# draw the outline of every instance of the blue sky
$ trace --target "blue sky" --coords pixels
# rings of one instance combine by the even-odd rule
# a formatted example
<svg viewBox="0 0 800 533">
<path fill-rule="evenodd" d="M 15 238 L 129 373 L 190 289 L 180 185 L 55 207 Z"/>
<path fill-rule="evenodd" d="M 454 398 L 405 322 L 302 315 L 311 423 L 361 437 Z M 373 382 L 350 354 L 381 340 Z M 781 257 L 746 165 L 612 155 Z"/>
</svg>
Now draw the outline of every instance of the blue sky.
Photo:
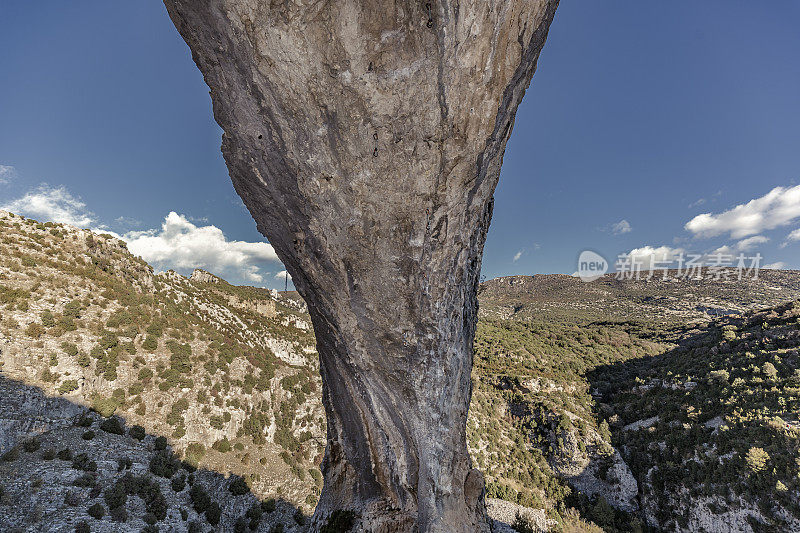
<svg viewBox="0 0 800 533">
<path fill-rule="evenodd" d="M 519 111 L 496 194 L 495 215 L 486 248 L 483 273 L 488 278 L 510 274 L 573 273 L 579 252 L 591 248 L 612 261 L 620 253 L 648 254 L 652 249 L 706 253 L 716 250 L 760 252 L 767 262 L 800 269 L 800 119 L 799 3 L 775 0 L 768 2 L 721 1 L 639 2 L 572 0 L 561 4 L 532 84 Z M 176 268 L 186 274 L 194 262 L 235 281 L 282 288 L 283 282 L 275 277 L 283 269 L 234 192 L 219 150 L 221 131 L 213 121 L 208 90 L 160 2 L 40 1 L 6 0 L 0 24 L 0 205 L 37 218 L 66 220 L 122 234 L 158 268 Z"/>
</svg>

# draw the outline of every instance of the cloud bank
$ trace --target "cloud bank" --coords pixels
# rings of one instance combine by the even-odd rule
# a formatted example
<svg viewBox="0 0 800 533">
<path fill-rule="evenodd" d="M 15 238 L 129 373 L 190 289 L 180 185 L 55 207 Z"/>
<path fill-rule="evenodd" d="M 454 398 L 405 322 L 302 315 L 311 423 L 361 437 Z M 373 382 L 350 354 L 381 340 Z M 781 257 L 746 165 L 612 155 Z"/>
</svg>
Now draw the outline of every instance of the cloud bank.
<svg viewBox="0 0 800 533">
<path fill-rule="evenodd" d="M 718 214 L 705 213 L 697 216 L 685 224 L 685 229 L 699 237 L 713 237 L 729 233 L 731 238 L 740 239 L 782 226 L 789 224 L 800 217 L 800 185 L 789 188 L 783 187 L 776 187 L 765 195 Z"/>
<path fill-rule="evenodd" d="M 1 206 L 1 209 L 42 221 L 49 221 L 68 224 L 81 228 L 88 228 L 96 223 L 94 216 L 80 199 L 73 196 L 62 186 L 54 188 L 44 184 L 19 198 Z"/>
<path fill-rule="evenodd" d="M 196 268 L 202 268 L 223 277 L 232 275 L 241 277 L 247 281 L 259 283 L 264 281 L 264 274 L 262 270 L 267 262 L 280 262 L 272 246 L 265 242 L 229 241 L 220 229 L 214 225 L 198 226 L 188 220 L 186 216 L 180 215 L 173 211 L 166 216 L 160 230 L 152 230 L 124 233 L 123 238 L 128 244 L 129 250 L 160 269 L 188 270 Z"/>
</svg>

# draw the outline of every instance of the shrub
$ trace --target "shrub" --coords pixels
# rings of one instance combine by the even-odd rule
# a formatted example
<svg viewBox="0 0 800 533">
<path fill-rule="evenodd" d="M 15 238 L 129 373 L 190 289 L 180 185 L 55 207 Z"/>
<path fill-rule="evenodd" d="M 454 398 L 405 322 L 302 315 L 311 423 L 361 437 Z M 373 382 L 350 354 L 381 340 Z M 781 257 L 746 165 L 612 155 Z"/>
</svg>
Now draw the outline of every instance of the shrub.
<svg viewBox="0 0 800 533">
<path fill-rule="evenodd" d="M 118 400 L 114 398 L 105 398 L 96 396 L 92 399 L 91 408 L 105 418 L 111 417 L 119 406 Z"/>
<path fill-rule="evenodd" d="M 96 503 L 87 509 L 87 513 L 92 517 L 99 520 L 105 515 L 105 509 L 102 504 Z"/>
<path fill-rule="evenodd" d="M 32 323 L 28 325 L 25 331 L 26 335 L 32 338 L 37 339 L 42 336 L 45 332 L 44 328 L 38 323 Z"/>
<path fill-rule="evenodd" d="M 71 357 L 77 356 L 78 352 L 78 347 L 73 343 L 68 342 L 64 341 L 66 342 L 62 342 L 61 347 L 65 354 Z"/>
<path fill-rule="evenodd" d="M 194 484 L 191 488 L 189 492 L 191 502 L 195 511 L 199 514 L 206 512 L 212 503 L 210 498 L 204 488 L 198 484 Z"/>
<path fill-rule="evenodd" d="M 85 440 L 92 440 L 95 436 L 95 432 L 91 430 L 88 430 L 82 434 L 82 439 Z"/>
<path fill-rule="evenodd" d="M 761 448 L 757 447 L 751 447 L 746 455 L 746 463 L 749 470 L 754 473 L 758 473 L 764 470 L 770 458 L 769 454 Z"/>
<path fill-rule="evenodd" d="M 89 472 L 96 472 L 97 468 L 96 462 L 90 460 L 86 453 L 82 453 L 77 455 L 73 458 L 72 464 L 72 468 Z"/>
<path fill-rule="evenodd" d="M 13 447 L 2 455 L 1 459 L 5 462 L 10 462 L 16 460 L 19 456 L 19 450 L 17 447 Z"/>
<path fill-rule="evenodd" d="M 166 478 L 170 478 L 177 472 L 180 467 L 180 462 L 165 450 L 162 450 L 153 455 L 149 465 L 149 470 L 155 475 Z"/>
<path fill-rule="evenodd" d="M 62 394 L 66 394 L 74 391 L 78 389 L 79 387 L 77 380 L 65 380 L 59 385 L 58 392 Z"/>
<path fill-rule="evenodd" d="M 89 473 L 85 473 L 75 479 L 72 484 L 77 487 L 93 487 L 96 481 L 94 476 Z"/>
<path fill-rule="evenodd" d="M 91 359 L 90 358 L 86 353 L 82 352 L 78 355 L 78 356 L 76 360 L 79 365 L 84 368 L 85 368 L 89 367 L 91 363 Z"/>
<path fill-rule="evenodd" d="M 23 450 L 28 453 L 33 453 L 39 450 L 41 444 L 38 438 L 34 437 L 26 440 L 22 443 Z"/>
<path fill-rule="evenodd" d="M 149 335 L 148 335 L 142 344 L 142 348 L 150 352 L 155 351 L 158 347 L 158 343 L 156 339 Z"/>
<path fill-rule="evenodd" d="M 128 432 L 129 436 L 141 442 L 146 436 L 145 429 L 139 425 L 135 425 L 130 428 Z"/>
<path fill-rule="evenodd" d="M 106 432 L 118 435 L 124 435 L 125 431 L 120 421 L 117 417 L 112 417 L 106 419 L 102 421 L 100 425 L 100 429 Z"/>
<path fill-rule="evenodd" d="M 187 446 L 186 455 L 186 462 L 195 467 L 197 466 L 199 462 L 204 456 L 206 452 L 205 448 L 202 444 L 193 442 Z"/>
<path fill-rule="evenodd" d="M 78 522 L 75 527 L 75 533 L 90 533 L 90 527 L 88 523 L 84 520 Z"/>
<path fill-rule="evenodd" d="M 76 421 L 75 425 L 81 427 L 90 427 L 93 423 L 93 422 L 92 418 L 84 414 Z"/>
<path fill-rule="evenodd" d="M 206 511 L 206 519 L 211 526 L 215 526 L 219 523 L 221 515 L 221 508 L 216 502 L 212 502 L 209 507 Z"/>
<path fill-rule="evenodd" d="M 61 450 L 56 454 L 56 457 L 60 460 L 67 461 L 71 461 L 72 459 L 72 453 L 70 449 L 66 448 Z"/>
<path fill-rule="evenodd" d="M 171 487 L 174 492 L 181 492 L 185 488 L 186 484 L 186 478 L 182 475 L 177 475 L 172 478 L 171 483 Z"/>
<path fill-rule="evenodd" d="M 56 457 L 56 453 L 55 449 L 51 448 L 48 448 L 43 451 L 41 456 L 43 460 L 50 461 L 50 460 L 54 460 Z"/>
<path fill-rule="evenodd" d="M 128 519 L 128 515 L 127 510 L 123 507 L 118 507 L 110 510 L 109 513 L 110 517 L 113 522 L 121 523 L 125 523 Z"/>
<path fill-rule="evenodd" d="M 248 493 L 250 490 L 244 478 L 237 476 L 229 486 L 229 491 L 235 496 L 240 496 Z"/>
<path fill-rule="evenodd" d="M 231 449 L 231 444 L 225 436 L 224 438 L 215 442 L 212 446 L 213 448 L 221 453 L 228 453 Z"/>
<path fill-rule="evenodd" d="M 160 436 L 155 439 L 155 449 L 160 451 L 161 450 L 165 450 L 167 445 L 167 440 L 164 436 Z"/>
<path fill-rule="evenodd" d="M 104 491 L 104 499 L 109 509 L 114 509 L 125 505 L 127 501 L 127 495 L 122 484 L 120 483 L 116 483 Z"/>
<path fill-rule="evenodd" d="M 271 513 L 275 511 L 276 509 L 276 500 L 272 498 L 262 502 L 261 505 L 262 510 L 267 513 Z"/>
</svg>

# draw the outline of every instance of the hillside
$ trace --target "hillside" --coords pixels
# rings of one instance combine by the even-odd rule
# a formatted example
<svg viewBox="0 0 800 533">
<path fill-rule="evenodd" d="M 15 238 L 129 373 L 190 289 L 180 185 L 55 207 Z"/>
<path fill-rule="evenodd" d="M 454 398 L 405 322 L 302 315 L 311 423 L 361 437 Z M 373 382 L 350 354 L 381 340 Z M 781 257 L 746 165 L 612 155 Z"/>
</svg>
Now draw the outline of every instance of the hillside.
<svg viewBox="0 0 800 533">
<path fill-rule="evenodd" d="M 155 275 L 147 264 L 129 254 L 121 240 L 62 225 L 42 224 L 6 213 L 0 216 L 0 347 L 3 376 L 37 386 L 50 395 L 59 395 L 75 403 L 89 406 L 106 416 L 115 413 L 157 435 L 166 435 L 177 452 L 184 455 L 191 448 L 190 460 L 217 471 L 245 475 L 256 494 L 284 496 L 311 505 L 321 477 L 317 467 L 325 442 L 324 416 L 319 399 L 320 384 L 313 331 L 297 303 L 262 289 L 233 286 L 219 280 L 192 281 L 171 272 Z M 6 422 L 0 444 L 9 445 L 17 434 L 31 431 L 22 420 Z"/>
<path fill-rule="evenodd" d="M 602 320 L 642 320 L 659 322 L 667 325 L 697 321 L 707 321 L 712 317 L 758 309 L 800 298 L 800 272 L 794 271 L 760 269 L 757 279 L 744 278 L 739 281 L 734 274 L 727 280 L 716 280 L 707 275 L 703 280 L 677 279 L 676 272 L 671 270 L 667 280 L 663 280 L 663 272 L 656 272 L 649 281 L 645 272 L 640 280 L 616 279 L 614 274 L 607 274 L 594 282 L 585 283 L 577 277 L 562 275 L 507 276 L 485 281 L 480 288 L 481 316 L 511 318 L 527 318 L 578 323 Z"/>
<path fill-rule="evenodd" d="M 309 318 L 297 294 L 234 286 L 208 272 L 197 271 L 188 279 L 173 272 L 156 274 L 117 239 L 58 224 L 45 224 L 0 212 L 0 453 L 11 459 L 0 463 L 0 522 L 33 530 L 50 520 L 71 526 L 87 519 L 92 531 L 113 531 L 115 523 L 103 495 L 130 471 L 147 487 L 160 486 L 168 511 L 157 523 L 169 530 L 213 526 L 204 511 L 198 513 L 188 491 L 170 489 L 173 480 L 191 474 L 223 507 L 217 527 L 230 531 L 256 502 L 278 501 L 278 514 L 262 513 L 255 530 L 303 529 L 292 516 L 311 512 L 320 488 L 319 464 L 326 441 L 317 356 Z M 760 279 L 706 285 L 694 282 L 621 282 L 608 277 L 588 284 L 566 276 L 518 276 L 485 282 L 481 291 L 467 441 L 473 460 L 485 475 L 492 516 L 517 524 L 518 530 L 595 531 L 589 520 L 609 531 L 679 530 L 696 523 L 711 531 L 728 522 L 747 524 L 737 531 L 758 531 L 758 524 L 786 530 L 796 512 L 796 396 L 796 315 L 784 302 L 800 297 L 800 273 L 762 270 Z M 700 497 L 685 480 L 702 471 L 707 478 L 720 456 L 733 473 L 752 448 L 764 449 L 769 464 L 744 481 L 725 483 L 730 492 L 719 497 L 720 485 L 706 484 L 704 510 L 686 514 L 687 497 Z M 84 466 L 51 460 L 45 450 L 83 450 L 97 465 L 94 484 L 72 489 Z M 145 528 L 146 503 L 132 491 L 126 501 L 129 527 Z M 228 489 L 241 475 L 247 492 L 232 500 Z M 105 505 L 107 514 L 98 521 L 85 514 L 94 503 Z M 765 509 L 780 481 L 779 508 Z M 129 435 L 133 426 L 141 426 L 142 441 Z M 132 465 L 118 470 L 118 461 L 128 458 Z"/>
</svg>

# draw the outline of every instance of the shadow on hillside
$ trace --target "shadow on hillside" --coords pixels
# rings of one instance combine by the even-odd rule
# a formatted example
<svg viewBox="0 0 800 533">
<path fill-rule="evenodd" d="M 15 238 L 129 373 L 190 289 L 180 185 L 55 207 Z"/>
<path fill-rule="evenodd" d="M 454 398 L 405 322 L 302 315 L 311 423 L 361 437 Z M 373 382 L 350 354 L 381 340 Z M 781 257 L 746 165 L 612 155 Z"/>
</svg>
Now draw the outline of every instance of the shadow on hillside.
<svg viewBox="0 0 800 533">
<path fill-rule="evenodd" d="M 127 426 L 124 417 L 116 415 L 106 418 L 67 398 L 48 396 L 42 389 L 8 377 L 0 373 L 0 525 L 15 531 L 80 531 L 78 524 L 86 521 L 90 531 L 175 531 L 199 532 L 220 531 L 297 532 L 305 530 L 311 519 L 292 503 L 282 499 L 259 500 L 242 477 L 193 466 L 190 458 L 180 458 L 167 443 L 165 437 L 147 433 L 139 426 Z M 118 486 L 127 492 L 126 504 L 113 508 L 114 498 L 107 495 Z M 105 514 L 100 518 L 92 517 L 89 508 L 96 505 L 104 506 Z"/>
</svg>

